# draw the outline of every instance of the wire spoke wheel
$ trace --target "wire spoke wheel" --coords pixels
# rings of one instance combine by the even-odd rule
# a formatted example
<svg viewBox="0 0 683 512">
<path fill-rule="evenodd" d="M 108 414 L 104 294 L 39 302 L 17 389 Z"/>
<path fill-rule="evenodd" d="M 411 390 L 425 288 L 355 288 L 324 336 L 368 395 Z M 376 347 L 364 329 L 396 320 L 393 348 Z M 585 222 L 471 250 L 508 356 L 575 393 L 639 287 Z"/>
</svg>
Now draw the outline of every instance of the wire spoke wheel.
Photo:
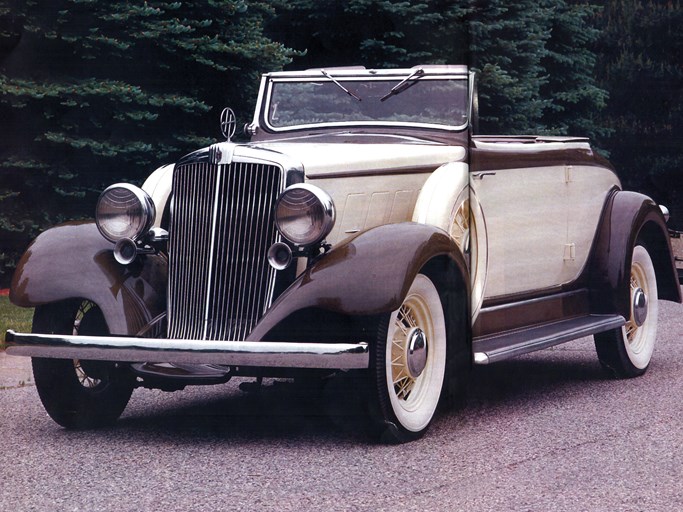
<svg viewBox="0 0 683 512">
<path fill-rule="evenodd" d="M 474 320 L 478 314 L 483 297 L 487 256 L 485 248 L 480 252 L 479 227 L 480 223 L 485 241 L 485 229 L 478 202 L 473 192 L 467 188 L 467 196 L 459 198 L 452 215 L 452 221 L 448 230 L 450 235 L 465 256 L 467 261 L 472 292 L 471 305 L 472 319 Z"/>
<path fill-rule="evenodd" d="M 418 274 L 410 288 L 406 297 L 399 309 L 388 315 L 380 325 L 377 341 L 373 348 L 377 418 L 383 427 L 390 425 L 388 442 L 401 442 L 420 437 L 430 424 L 438 405 L 444 383 L 446 368 L 446 326 L 440 294 L 430 279 L 422 274 Z"/>
<path fill-rule="evenodd" d="M 32 363 L 36 387 L 44 407 L 54 421 L 67 428 L 92 428 L 111 424 L 120 416 L 129 400 L 136 380 L 126 369 L 109 362 L 100 361 L 74 360 L 43 358 L 33 358 Z M 78 300 L 50 304 L 36 308 L 33 324 L 33 332 L 78 335 L 105 335 L 109 334 L 105 319 L 99 307 L 91 301 Z"/>
<path fill-rule="evenodd" d="M 652 285 L 648 279 L 648 268 L 644 266 L 642 261 L 638 260 L 632 264 L 630 284 L 631 314 L 624 328 L 627 351 L 634 360 L 634 364 L 640 365 L 647 364 L 654 348 L 653 328 L 656 333 L 656 318 L 648 320 L 646 316 L 645 321 L 639 320 L 636 308 L 644 306 L 637 305 L 639 296 L 644 298 L 647 315 L 651 316 L 653 307 L 658 305 L 650 303 L 653 297 Z M 655 285 L 654 290 L 654 299 L 658 298 Z"/>
<path fill-rule="evenodd" d="M 391 365 L 387 367 L 387 381 L 391 386 L 390 398 L 409 428 L 421 428 L 427 419 L 424 413 L 428 411 L 434 399 L 435 378 L 440 380 L 438 393 L 444 376 L 438 376 L 440 368 L 436 368 L 435 357 L 445 358 L 445 350 L 438 350 L 436 336 L 440 336 L 445 346 L 445 327 L 442 319 L 434 316 L 439 314 L 443 315 L 440 303 L 436 304 L 429 302 L 439 298 L 435 288 L 433 297 L 425 293 L 420 286 L 415 286 L 408 295 L 402 306 L 392 317 L 394 323 L 390 327 L 391 343 L 387 348 L 387 356 L 391 361 Z M 420 346 L 416 346 L 416 338 L 421 335 L 424 340 Z M 417 280 L 419 285 L 424 285 L 421 277 Z"/>
<path fill-rule="evenodd" d="M 74 367 L 79 382 L 84 388 L 93 389 L 102 383 L 101 380 L 88 375 L 81 364 L 80 360 L 73 360 Z"/>
<path fill-rule="evenodd" d="M 633 253 L 629 286 L 630 314 L 624 326 L 618 329 L 594 335 L 597 354 L 601 364 L 618 377 L 633 377 L 643 374 L 649 366 L 655 346 L 658 316 L 658 294 L 653 263 L 646 249 L 639 245 L 634 248 Z"/>
<path fill-rule="evenodd" d="M 72 335 L 79 335 L 82 323 L 84 318 L 89 311 L 93 312 L 90 314 L 97 314 L 96 310 L 97 306 L 91 301 L 83 300 L 78 307 L 73 323 Z M 80 360 L 77 359 L 73 361 L 74 368 L 79 382 L 83 387 L 90 389 L 95 388 L 102 383 L 102 381 L 88 374 Z"/>
<path fill-rule="evenodd" d="M 463 201 L 457 208 L 453 218 L 450 234 L 458 246 L 467 254 L 470 250 L 470 223 L 476 232 L 476 230 L 474 223 L 474 219 L 471 219 L 470 210 L 470 203 L 469 198 Z"/>
</svg>

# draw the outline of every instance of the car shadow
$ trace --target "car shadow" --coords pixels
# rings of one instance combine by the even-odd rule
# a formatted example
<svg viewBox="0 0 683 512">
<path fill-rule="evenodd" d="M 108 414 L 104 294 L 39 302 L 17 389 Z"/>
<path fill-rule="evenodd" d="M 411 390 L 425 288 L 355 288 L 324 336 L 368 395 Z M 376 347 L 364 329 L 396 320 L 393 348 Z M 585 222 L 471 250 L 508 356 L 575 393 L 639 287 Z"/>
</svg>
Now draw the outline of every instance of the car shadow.
<svg viewBox="0 0 683 512">
<path fill-rule="evenodd" d="M 329 379 L 301 382 L 289 379 L 265 379 L 261 386 L 256 386 L 253 381 L 244 381 L 251 390 L 247 392 L 239 390 L 236 382 L 226 385 L 191 389 L 181 405 L 174 401 L 168 404 L 158 403 L 153 410 L 140 410 L 136 408 L 119 420 L 117 428 L 192 437 L 223 437 L 235 439 L 245 442 L 268 439 L 287 439 L 336 435 L 354 442 L 367 438 L 367 422 L 359 378 L 347 375 L 339 375 Z M 156 400 L 162 402 L 168 395 L 154 391 Z"/>
<path fill-rule="evenodd" d="M 595 356 L 589 360 L 584 355 L 577 352 L 575 357 L 569 354 L 560 359 L 554 358 L 552 354 L 539 352 L 532 355 L 500 362 L 487 366 L 474 366 L 468 394 L 470 400 L 481 402 L 494 403 L 521 398 L 539 397 L 565 389 L 572 386 L 580 386 L 585 387 L 587 384 L 614 380 L 602 367 Z"/>
<path fill-rule="evenodd" d="M 136 433 L 143 436 L 170 436 L 177 442 L 181 439 L 188 440 L 225 438 L 245 443 L 269 440 L 296 439 L 303 443 L 307 439 L 334 438 L 335 442 L 368 443 L 369 433 L 364 395 L 364 381 L 357 374 L 345 373 L 325 380 L 303 381 L 266 379 L 261 387 L 247 384 L 248 392 L 242 392 L 234 381 L 224 386 L 200 387 L 181 392 L 181 400 L 166 398 L 176 396 L 160 392 L 137 391 L 154 395 L 141 395 L 145 402 L 133 406 L 117 424 L 116 430 L 122 429 L 128 435 Z M 465 406 L 445 411 L 437 421 L 448 421 L 464 414 L 471 420 L 483 421 L 499 407 L 513 404 L 518 401 L 540 401 L 550 395 L 563 396 L 565 400 L 577 399 L 562 392 L 570 389 L 585 390 L 587 386 L 602 385 L 611 379 L 595 359 L 586 357 L 585 351 L 546 351 L 486 366 L 477 366 L 473 370 Z"/>
</svg>

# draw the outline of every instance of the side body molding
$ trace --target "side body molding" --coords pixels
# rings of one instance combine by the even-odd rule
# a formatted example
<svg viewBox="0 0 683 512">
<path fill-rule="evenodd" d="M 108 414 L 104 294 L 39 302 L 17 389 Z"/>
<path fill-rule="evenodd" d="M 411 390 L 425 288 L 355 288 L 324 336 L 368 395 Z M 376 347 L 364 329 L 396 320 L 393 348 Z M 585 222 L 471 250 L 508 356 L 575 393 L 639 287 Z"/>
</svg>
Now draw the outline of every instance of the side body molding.
<svg viewBox="0 0 683 512">
<path fill-rule="evenodd" d="M 101 236 L 94 222 L 72 222 L 55 227 L 42 233 L 29 247 L 21 259 L 14 274 L 9 298 L 16 306 L 33 307 L 52 302 L 80 298 L 94 301 L 102 310 L 112 335 L 134 335 L 155 317 L 166 310 L 166 297 L 167 260 L 164 256 L 150 255 L 127 267 L 118 264 L 113 257 L 113 245 Z"/>
<path fill-rule="evenodd" d="M 654 264 L 657 280 L 659 299 L 681 302 L 681 294 L 674 263 L 666 224 L 660 209 L 650 198 L 638 193 L 627 191 L 614 191 L 607 201 L 593 251 L 592 263 L 589 274 L 591 285 L 591 311 L 597 314 L 620 314 L 626 318 L 630 317 L 630 271 L 633 247 L 639 242 L 646 245 Z"/>
<path fill-rule="evenodd" d="M 368 316 L 393 311 L 400 306 L 414 278 L 423 266 L 435 258 L 442 256 L 459 275 L 459 279 L 467 289 L 463 290 L 469 298 L 469 280 L 464 257 L 451 238 L 442 230 L 433 226 L 407 222 L 380 226 L 368 230 L 336 247 L 308 268 L 274 303 L 264 317 L 249 335 L 248 340 L 256 341 L 266 339 L 269 332 L 292 314 L 310 308 L 351 316 Z"/>
</svg>

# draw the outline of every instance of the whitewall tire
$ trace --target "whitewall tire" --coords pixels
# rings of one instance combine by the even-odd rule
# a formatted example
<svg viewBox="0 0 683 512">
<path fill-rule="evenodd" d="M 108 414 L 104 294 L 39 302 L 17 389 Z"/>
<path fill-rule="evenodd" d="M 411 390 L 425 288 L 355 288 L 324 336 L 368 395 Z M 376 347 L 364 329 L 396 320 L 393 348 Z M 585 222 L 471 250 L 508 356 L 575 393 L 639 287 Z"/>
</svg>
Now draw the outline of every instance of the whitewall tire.
<svg viewBox="0 0 683 512">
<path fill-rule="evenodd" d="M 649 366 L 653 354 L 657 334 L 658 312 L 658 296 L 656 278 L 653 264 L 647 250 L 643 246 L 637 245 L 633 251 L 630 280 L 630 300 L 631 308 L 630 315 L 625 325 L 621 328 L 594 335 L 596 348 L 601 364 L 616 376 L 622 378 L 634 377 L 643 374 Z"/>
<path fill-rule="evenodd" d="M 377 340 L 373 347 L 372 384 L 372 394 L 374 398 L 374 415 L 381 432 L 382 440 L 386 442 L 404 442 L 420 437 L 425 432 L 433 418 L 443 390 L 446 375 L 447 329 L 441 296 L 430 278 L 423 274 L 417 274 L 400 308 L 392 313 L 387 315 L 380 321 Z"/>
</svg>

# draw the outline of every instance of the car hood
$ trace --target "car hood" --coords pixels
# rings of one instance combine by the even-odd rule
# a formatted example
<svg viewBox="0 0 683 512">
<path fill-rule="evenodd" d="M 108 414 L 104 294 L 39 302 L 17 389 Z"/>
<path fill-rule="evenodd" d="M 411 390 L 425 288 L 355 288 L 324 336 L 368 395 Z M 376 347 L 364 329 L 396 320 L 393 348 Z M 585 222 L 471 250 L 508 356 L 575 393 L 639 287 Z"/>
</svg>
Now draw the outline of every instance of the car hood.
<svg viewBox="0 0 683 512">
<path fill-rule="evenodd" d="M 371 173 L 391 170 L 393 172 L 428 167 L 434 168 L 447 162 L 462 161 L 466 158 L 466 149 L 461 146 L 453 146 L 438 144 L 430 144 L 400 143 L 396 144 L 362 143 L 271 142 L 258 144 L 252 147 L 278 152 L 302 163 L 307 178 L 319 178 L 341 174 L 365 172 Z"/>
</svg>

